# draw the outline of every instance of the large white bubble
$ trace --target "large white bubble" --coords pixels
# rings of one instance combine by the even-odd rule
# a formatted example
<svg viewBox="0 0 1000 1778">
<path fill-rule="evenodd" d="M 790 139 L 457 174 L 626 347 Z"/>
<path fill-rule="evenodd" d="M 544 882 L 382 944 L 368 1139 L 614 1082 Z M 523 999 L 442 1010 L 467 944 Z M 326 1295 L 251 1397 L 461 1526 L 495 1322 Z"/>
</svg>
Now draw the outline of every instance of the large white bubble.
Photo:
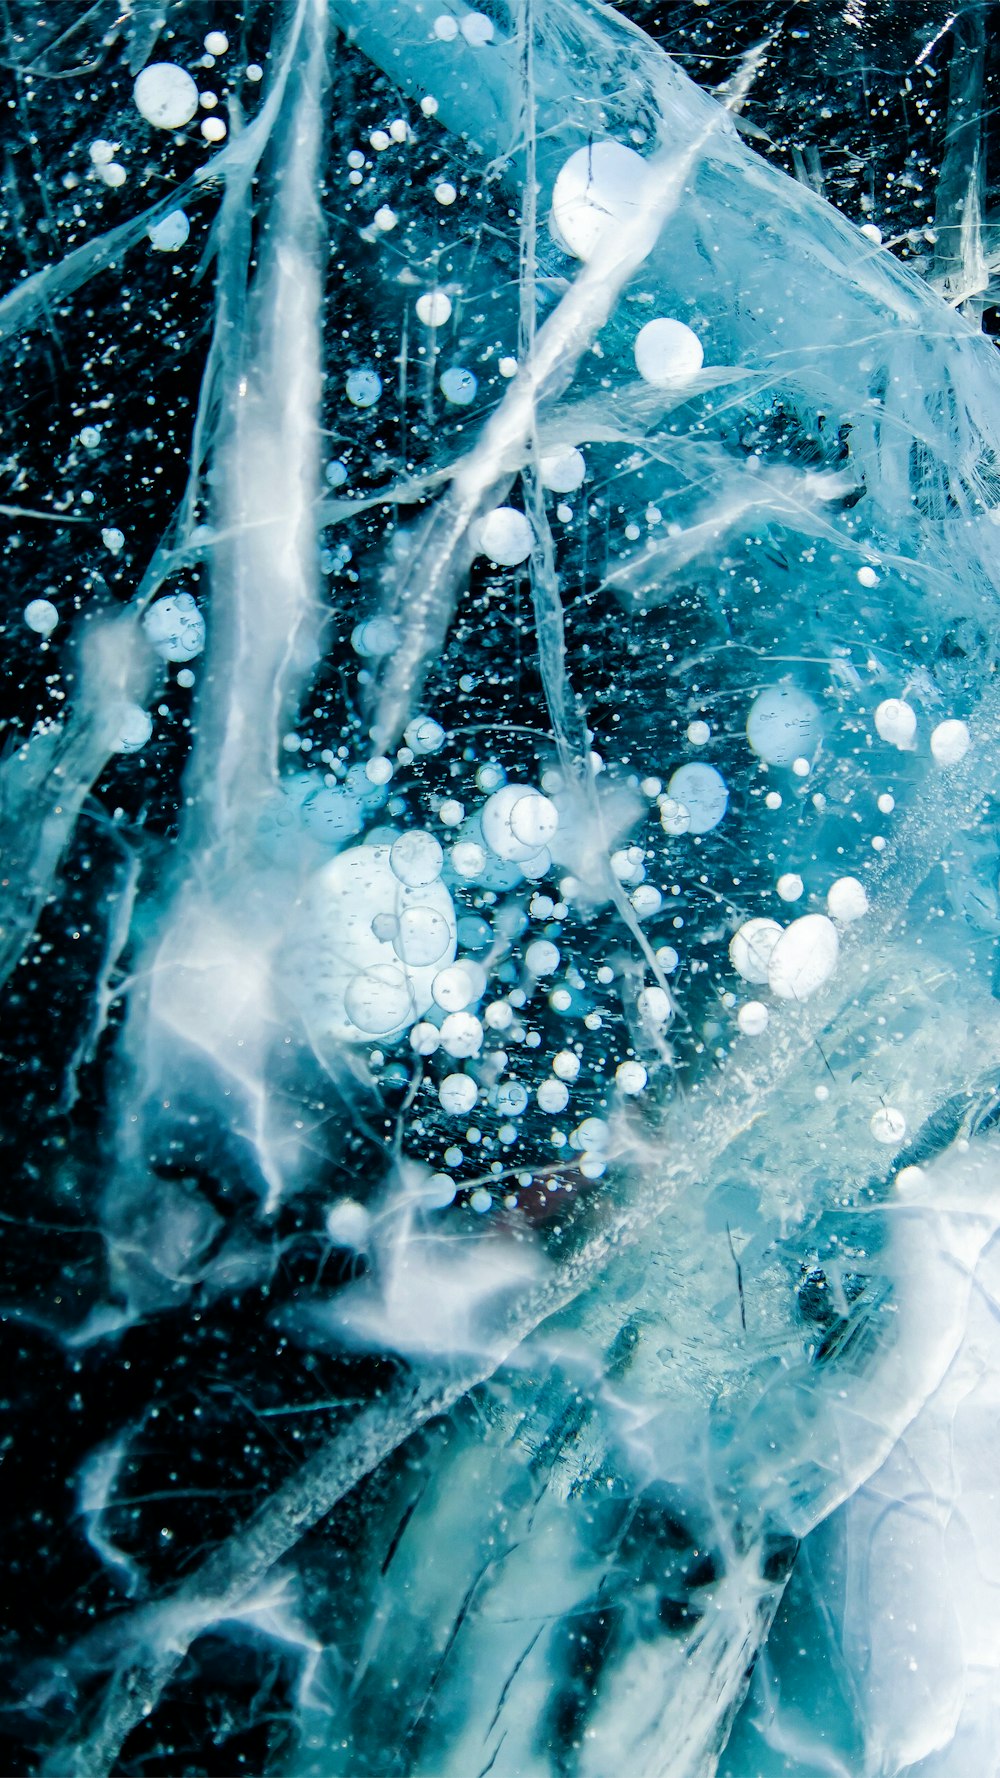
<svg viewBox="0 0 1000 1778">
<path fill-rule="evenodd" d="M 585 145 L 569 156 L 556 178 L 552 200 L 552 232 L 559 245 L 576 258 L 586 261 L 592 258 L 602 244 L 640 214 L 648 192 L 649 166 L 636 151 L 613 140 Z"/>
</svg>

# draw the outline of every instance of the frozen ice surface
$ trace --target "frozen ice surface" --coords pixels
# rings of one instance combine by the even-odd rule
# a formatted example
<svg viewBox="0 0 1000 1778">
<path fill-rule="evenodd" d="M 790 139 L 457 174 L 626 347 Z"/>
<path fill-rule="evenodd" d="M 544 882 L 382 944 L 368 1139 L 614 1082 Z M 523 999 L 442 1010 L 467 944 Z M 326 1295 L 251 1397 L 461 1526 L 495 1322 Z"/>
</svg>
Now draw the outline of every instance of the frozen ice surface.
<svg viewBox="0 0 1000 1778">
<path fill-rule="evenodd" d="M 10 1768 L 56 1778 L 215 1770 L 317 1778 L 988 1778 L 998 1767 L 1000 899 L 997 649 L 1000 367 L 990 332 L 998 261 L 987 135 L 999 108 L 984 9 L 814 4 L 807 37 L 768 0 L 727 15 L 680 0 L 667 21 L 582 0 L 318 0 L 224 8 L 137 3 L 56 23 L 15 6 L 0 74 L 17 128 L 1 225 L 6 639 L 15 700 L 0 766 L 8 1447 L 16 1494 L 8 1570 L 21 1617 L 3 1655 Z M 892 102 L 904 145 L 877 188 L 838 106 L 840 88 L 870 116 Z"/>
</svg>

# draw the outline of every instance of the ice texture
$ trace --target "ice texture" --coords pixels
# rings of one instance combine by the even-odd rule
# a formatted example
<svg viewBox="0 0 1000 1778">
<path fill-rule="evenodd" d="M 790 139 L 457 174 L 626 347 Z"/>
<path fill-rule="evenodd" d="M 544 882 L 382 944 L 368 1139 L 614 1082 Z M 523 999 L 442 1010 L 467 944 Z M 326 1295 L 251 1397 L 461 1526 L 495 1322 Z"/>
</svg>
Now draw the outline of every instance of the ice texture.
<svg viewBox="0 0 1000 1778">
<path fill-rule="evenodd" d="M 951 107 L 928 259 L 827 202 L 805 160 L 783 171 L 749 105 L 775 51 L 756 39 L 711 92 L 628 18 L 595 0 L 303 0 L 242 10 L 135 3 L 116 21 L 18 19 L 15 111 L 25 125 L 47 82 L 75 82 L 51 165 L 69 170 L 12 205 L 20 264 L 0 300 L 9 455 L 6 639 L 34 714 L 12 717 L 0 769 L 0 970 L 5 996 L 10 1462 L 22 1490 L 7 1567 L 28 1610 L 3 1651 L 10 1768 L 56 1778 L 228 1770 L 297 1778 L 981 1778 L 998 1771 L 1000 1358 L 999 690 L 1000 359 L 982 321 L 994 271 L 985 214 L 983 21 L 913 15 L 899 27 L 913 71 L 949 42 Z"/>
</svg>

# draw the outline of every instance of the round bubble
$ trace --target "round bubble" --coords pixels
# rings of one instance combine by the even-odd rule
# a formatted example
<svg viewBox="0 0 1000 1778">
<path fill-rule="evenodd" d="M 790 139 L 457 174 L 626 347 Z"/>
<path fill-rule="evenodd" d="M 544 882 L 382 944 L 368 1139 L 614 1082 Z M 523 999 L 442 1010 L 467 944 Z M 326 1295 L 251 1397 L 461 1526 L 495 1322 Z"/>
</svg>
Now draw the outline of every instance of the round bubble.
<svg viewBox="0 0 1000 1778">
<path fill-rule="evenodd" d="M 672 797 L 664 796 L 659 800 L 660 822 L 664 832 L 671 837 L 679 837 L 690 831 L 691 821 L 690 811 L 684 804 Z"/>
<path fill-rule="evenodd" d="M 372 618 L 363 621 L 354 627 L 351 636 L 351 645 L 355 652 L 363 657 L 381 657 L 391 652 L 396 646 L 398 639 L 397 627 L 391 620 L 383 618 Z"/>
<path fill-rule="evenodd" d="M 758 917 L 745 922 L 739 927 L 730 942 L 728 952 L 733 967 L 743 979 L 759 986 L 767 982 L 771 956 L 782 932 L 781 926 L 774 920 Z"/>
<path fill-rule="evenodd" d="M 29 629 L 45 638 L 52 633 L 59 621 L 58 610 L 49 599 L 39 598 L 30 601 L 24 611 L 24 622 Z"/>
<path fill-rule="evenodd" d="M 810 755 L 816 746 L 820 731 L 820 716 L 818 708 L 804 692 L 791 685 L 773 685 L 763 689 L 753 701 L 747 718 L 746 731 L 751 749 L 768 764 L 790 765 L 797 757 Z"/>
<path fill-rule="evenodd" d="M 421 1056 L 426 1056 L 435 1053 L 440 1044 L 440 1036 L 438 1027 L 428 1021 L 418 1021 L 412 1028 L 409 1035 L 409 1042 L 415 1053 Z"/>
<path fill-rule="evenodd" d="M 568 1103 L 569 1095 L 567 1086 L 560 1079 L 546 1079 L 539 1084 L 536 1093 L 536 1099 L 540 1109 L 549 1114 L 557 1114 L 563 1111 Z"/>
<path fill-rule="evenodd" d="M 450 1115 L 464 1115 L 472 1110 L 478 1096 L 478 1089 L 474 1078 L 464 1074 L 450 1074 L 441 1081 L 438 1091 L 439 1100 L 443 1110 Z"/>
<path fill-rule="evenodd" d="M 479 552 L 501 565 L 515 566 L 524 562 L 530 554 L 534 543 L 534 533 L 526 516 L 518 509 L 508 506 L 501 506 L 488 513 L 481 522 L 478 529 Z"/>
<path fill-rule="evenodd" d="M 758 1001 L 751 1001 L 744 1004 L 740 1009 L 737 1016 L 738 1029 L 745 1035 L 754 1036 L 762 1034 L 769 1024 L 769 1012 L 767 1006 Z"/>
<path fill-rule="evenodd" d="M 951 766 L 959 763 L 965 756 L 971 746 L 971 738 L 969 730 L 965 722 L 957 719 L 948 719 L 937 725 L 931 734 L 930 745 L 933 758 L 942 766 Z"/>
<path fill-rule="evenodd" d="M 411 989 L 405 973 L 397 967 L 382 962 L 359 972 L 347 986 L 344 997 L 345 1012 L 360 1031 L 377 1036 L 386 1036 L 407 1022 L 414 1009 Z"/>
<path fill-rule="evenodd" d="M 651 320 L 642 327 L 635 341 L 634 352 L 636 366 L 642 379 L 652 386 L 661 388 L 690 379 L 701 369 L 704 357 L 702 345 L 696 334 L 684 323 L 671 318 L 660 317 Z"/>
<path fill-rule="evenodd" d="M 523 1114 L 528 1104 L 528 1093 L 522 1083 L 516 1080 L 507 1080 L 500 1083 L 496 1093 L 496 1104 L 498 1112 L 504 1116 L 517 1117 Z"/>
<path fill-rule="evenodd" d="M 887 1106 L 880 1106 L 871 1118 L 869 1127 L 872 1135 L 877 1142 L 889 1146 L 897 1146 L 906 1136 L 906 1120 L 904 1114 L 898 1109 Z"/>
<path fill-rule="evenodd" d="M 117 731 L 111 747 L 115 751 L 125 753 L 137 752 L 146 745 L 152 734 L 152 719 L 148 712 L 134 703 L 125 703 L 120 708 L 118 715 Z"/>
<path fill-rule="evenodd" d="M 382 392 L 382 382 L 377 373 L 370 369 L 358 368 L 349 372 L 345 382 L 345 390 L 349 401 L 358 408 L 366 409 L 376 404 Z"/>
<path fill-rule="evenodd" d="M 444 728 L 431 717 L 424 715 L 418 715 L 409 722 L 404 731 L 404 742 L 415 754 L 426 755 L 438 751 L 444 744 L 446 737 Z"/>
<path fill-rule="evenodd" d="M 863 885 L 855 876 L 845 876 L 836 880 L 831 886 L 827 895 L 827 911 L 832 918 L 846 924 L 863 917 L 867 913 L 869 904 L 867 894 Z"/>
<path fill-rule="evenodd" d="M 780 936 L 771 954 L 768 975 L 769 987 L 780 998 L 803 1002 L 820 989 L 835 973 L 839 952 L 839 942 L 836 927 L 826 915 L 810 914 L 793 921 Z"/>
<path fill-rule="evenodd" d="M 715 828 L 724 817 L 728 804 L 728 791 L 725 781 L 715 768 L 705 763 L 695 762 L 683 766 L 674 772 L 668 783 L 669 798 L 683 807 L 688 813 L 688 831 L 694 834 L 703 834 Z"/>
<path fill-rule="evenodd" d="M 525 964 L 533 976 L 542 977 L 553 974 L 560 964 L 560 953 L 558 947 L 547 939 L 538 939 L 529 944 L 525 953 Z"/>
<path fill-rule="evenodd" d="M 648 1077 L 646 1068 L 638 1061 L 626 1060 L 617 1067 L 615 1077 L 617 1085 L 622 1092 L 631 1096 L 642 1092 L 646 1085 Z"/>
<path fill-rule="evenodd" d="M 494 26 L 490 18 L 482 12 L 473 11 L 466 14 L 460 21 L 460 27 L 463 38 L 472 47 L 483 47 L 492 41 L 494 34 Z"/>
<path fill-rule="evenodd" d="M 456 1059 L 474 1057 L 480 1053 L 484 1035 L 482 1023 L 475 1015 L 466 1011 L 448 1013 L 442 1022 L 440 1030 L 440 1044 L 446 1053 Z"/>
<path fill-rule="evenodd" d="M 143 118 L 154 127 L 171 131 L 182 128 L 193 119 L 198 109 L 199 99 L 198 89 L 193 79 L 184 69 L 173 63 L 151 63 L 141 71 L 135 81 L 133 89 L 134 102 Z"/>
<path fill-rule="evenodd" d="M 613 140 L 588 144 L 572 153 L 561 168 L 553 188 L 551 225 L 554 238 L 569 254 L 584 261 L 590 260 L 604 243 L 619 234 L 622 226 L 636 220 L 642 212 L 649 175 L 648 165 L 636 151 Z"/>
<path fill-rule="evenodd" d="M 463 948 L 470 951 L 480 951 L 488 949 L 493 940 L 493 930 L 487 921 L 475 914 L 465 914 L 458 920 L 458 939 Z"/>
<path fill-rule="evenodd" d="M 359 834 L 363 824 L 359 803 L 343 788 L 320 784 L 306 796 L 302 804 L 302 821 L 309 835 L 321 843 L 339 845 Z"/>
<path fill-rule="evenodd" d="M 510 782 L 493 793 L 484 805 L 481 814 L 482 833 L 487 845 L 496 856 L 509 862 L 525 862 L 541 851 L 556 834 L 559 819 L 556 805 L 533 786 Z"/>
<path fill-rule="evenodd" d="M 643 1023 L 655 1027 L 660 1027 L 668 1021 L 671 1015 L 671 1005 L 669 996 L 660 986 L 651 986 L 641 990 L 637 999 L 637 1008 Z"/>
<path fill-rule="evenodd" d="M 414 888 L 436 881 L 443 868 L 444 858 L 442 848 L 434 836 L 423 830 L 410 830 L 393 843 L 390 853 L 390 867 L 402 883 Z"/>
<path fill-rule="evenodd" d="M 793 871 L 780 875 L 776 884 L 777 895 L 786 902 L 793 902 L 799 900 L 805 891 L 802 877 Z"/>
<path fill-rule="evenodd" d="M 184 245 L 190 236 L 190 224 L 186 213 L 180 209 L 174 209 L 148 226 L 147 234 L 153 249 L 159 252 L 169 253 L 178 252 Z"/>
<path fill-rule="evenodd" d="M 473 959 L 463 958 L 451 964 L 435 976 L 432 989 L 435 1002 L 444 1010 L 450 1012 L 463 1010 L 479 1001 L 485 991 L 487 980 L 485 972 L 480 964 Z"/>
<path fill-rule="evenodd" d="M 417 300 L 415 306 L 418 319 L 428 327 L 434 328 L 445 325 L 452 314 L 452 302 L 443 290 L 433 290 L 423 293 Z"/>
<path fill-rule="evenodd" d="M 143 627 L 150 643 L 161 659 L 172 662 L 186 662 L 197 657 L 204 649 L 206 633 L 205 621 L 192 595 L 184 592 L 158 599 L 149 606 L 143 617 Z"/>
<path fill-rule="evenodd" d="M 903 700 L 894 698 L 881 701 L 874 713 L 875 730 L 883 740 L 901 750 L 912 750 L 917 730 L 917 715 L 913 707 Z"/>
<path fill-rule="evenodd" d="M 553 492 L 562 493 L 573 492 L 581 486 L 586 476 L 586 460 L 578 448 L 569 448 L 558 452 L 541 456 L 539 462 L 539 474 L 543 486 Z"/>
<path fill-rule="evenodd" d="M 478 386 L 474 373 L 463 367 L 449 367 L 442 374 L 439 380 L 441 391 L 447 401 L 456 406 L 468 406 L 475 398 Z"/>
<path fill-rule="evenodd" d="M 325 472 L 327 483 L 333 490 L 342 486 L 348 481 L 348 468 L 342 460 L 336 459 L 328 463 Z"/>
<path fill-rule="evenodd" d="M 421 966 L 437 963 L 450 950 L 451 932 L 447 920 L 432 908 L 416 907 L 403 910 L 391 941 L 399 957 L 408 965 Z"/>
<path fill-rule="evenodd" d="M 580 1058 L 571 1050 L 562 1050 L 555 1055 L 552 1062 L 553 1073 L 561 1080 L 572 1082 L 578 1077 L 580 1070 Z"/>
<path fill-rule="evenodd" d="M 343 1199 L 326 1212 L 325 1223 L 327 1234 L 337 1245 L 356 1250 L 362 1249 L 366 1244 L 369 1236 L 371 1219 L 370 1214 L 364 1206 L 352 1199 Z"/>
</svg>

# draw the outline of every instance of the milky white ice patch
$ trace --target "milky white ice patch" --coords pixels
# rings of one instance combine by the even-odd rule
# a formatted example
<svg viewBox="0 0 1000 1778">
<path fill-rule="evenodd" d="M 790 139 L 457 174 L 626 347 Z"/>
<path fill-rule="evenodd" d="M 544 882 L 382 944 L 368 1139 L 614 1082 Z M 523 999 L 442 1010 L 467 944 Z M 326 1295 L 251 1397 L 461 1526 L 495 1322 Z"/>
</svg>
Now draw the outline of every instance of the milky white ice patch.
<svg viewBox="0 0 1000 1778">
<path fill-rule="evenodd" d="M 654 387 L 665 388 L 693 377 L 702 367 L 704 356 L 702 345 L 696 334 L 684 323 L 673 318 L 659 317 L 648 321 L 640 331 L 634 344 L 634 356 L 637 369 L 645 382 Z"/>
<path fill-rule="evenodd" d="M 502 506 L 494 509 L 485 516 L 478 526 L 478 550 L 500 565 L 517 566 L 527 559 L 533 547 L 534 535 L 529 521 L 522 512 L 509 506 Z"/>
<path fill-rule="evenodd" d="M 558 243 L 577 259 L 589 261 L 607 239 L 639 216 L 646 200 L 649 175 L 648 165 L 637 152 L 613 140 L 589 144 L 575 151 L 563 165 L 554 184 L 552 202 L 552 232 Z"/>
<path fill-rule="evenodd" d="M 453 958 L 457 940 L 455 912 L 450 894 L 440 878 L 408 885 L 393 867 L 391 846 L 377 844 L 349 848 L 315 873 L 307 884 L 286 960 L 290 986 L 315 1041 L 393 1039 L 422 1016 L 432 1004 L 434 978 L 441 964 Z M 437 842 L 428 834 L 427 869 Z"/>
<path fill-rule="evenodd" d="M 809 696 L 795 686 L 782 684 L 765 687 L 754 699 L 747 717 L 746 732 L 750 747 L 767 764 L 790 765 L 800 757 L 805 758 L 813 752 L 820 734 L 820 716 L 817 707 Z"/>
<path fill-rule="evenodd" d="M 143 628 L 154 650 L 163 660 L 181 663 L 189 661 L 201 653 L 205 644 L 206 628 L 204 619 L 192 595 L 187 592 L 160 598 L 148 607 L 143 619 Z"/>
<path fill-rule="evenodd" d="M 674 772 L 668 783 L 668 797 L 687 813 L 687 831 L 693 834 L 703 834 L 715 828 L 724 817 L 728 804 L 728 790 L 724 779 L 714 767 L 699 761 L 682 766 Z"/>
<path fill-rule="evenodd" d="M 133 95 L 136 106 L 143 118 L 154 127 L 172 131 L 181 129 L 193 119 L 198 109 L 199 101 L 198 89 L 193 79 L 184 69 L 172 62 L 151 63 L 140 72 L 134 84 Z"/>
<path fill-rule="evenodd" d="M 800 1001 L 806 1000 L 819 990 L 832 976 L 836 968 L 839 951 L 839 942 L 836 927 L 826 915 L 810 914 L 793 921 L 779 937 L 771 953 L 768 971 L 768 982 L 771 989 L 779 998 Z"/>
</svg>

